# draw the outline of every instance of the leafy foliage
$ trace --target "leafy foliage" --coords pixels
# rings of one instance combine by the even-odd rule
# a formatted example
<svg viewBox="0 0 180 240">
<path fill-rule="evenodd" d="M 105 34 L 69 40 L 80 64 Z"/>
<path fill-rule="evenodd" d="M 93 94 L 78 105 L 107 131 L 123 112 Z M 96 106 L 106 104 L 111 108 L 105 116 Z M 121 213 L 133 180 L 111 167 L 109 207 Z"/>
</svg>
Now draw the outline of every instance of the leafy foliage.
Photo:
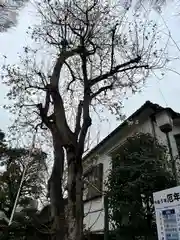
<svg viewBox="0 0 180 240">
<path fill-rule="evenodd" d="M 38 240 L 42 239 L 45 240 L 50 240 L 52 236 L 53 233 L 48 225 L 48 221 L 44 223 L 44 218 L 42 222 L 41 212 L 33 211 L 25 211 L 25 210 L 15 214 L 13 223 L 9 226 L 5 227 L 4 225 L 3 233 L 2 234 L 0 230 L 0 236 L 1 240 L 22 240 L 26 239 L 31 240 L 31 239 Z"/>
<path fill-rule="evenodd" d="M 0 209 L 5 212 L 8 217 L 10 217 L 18 190 L 20 185 L 21 180 L 24 169 L 26 168 L 25 177 L 22 186 L 18 203 L 18 207 L 27 207 L 31 200 L 38 199 L 43 190 L 44 179 L 45 167 L 46 154 L 40 151 L 32 153 L 31 158 L 29 155 L 29 150 L 22 148 L 14 148 L 8 147 L 3 138 L 2 138 L 0 142 L 0 162 L 2 170 L 0 173 Z"/>
<path fill-rule="evenodd" d="M 127 141 L 120 148 L 117 155 L 115 155 L 112 161 L 112 169 L 109 175 L 107 185 L 109 193 L 109 197 L 110 219 L 113 227 L 119 235 L 120 234 L 129 237 L 151 236 L 156 233 L 156 228 L 154 218 L 153 198 L 152 193 L 175 185 L 171 172 L 169 172 L 167 157 L 166 148 L 160 144 L 157 140 L 149 134 L 139 133 L 127 139 Z"/>
</svg>

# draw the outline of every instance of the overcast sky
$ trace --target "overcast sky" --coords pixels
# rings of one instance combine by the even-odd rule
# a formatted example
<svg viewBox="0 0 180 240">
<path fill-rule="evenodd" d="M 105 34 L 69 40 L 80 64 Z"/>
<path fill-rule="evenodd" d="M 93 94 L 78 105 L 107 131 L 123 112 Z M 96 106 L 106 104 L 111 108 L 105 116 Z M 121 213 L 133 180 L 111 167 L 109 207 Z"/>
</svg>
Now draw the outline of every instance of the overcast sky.
<svg viewBox="0 0 180 240">
<path fill-rule="evenodd" d="M 179 99 L 180 93 L 180 75 L 176 74 L 172 72 L 168 72 L 163 79 L 160 81 L 154 76 L 149 77 L 141 93 L 131 97 L 126 101 L 124 101 L 124 107 L 123 112 L 128 116 L 134 112 L 138 108 L 146 101 L 149 100 L 155 103 L 173 108 L 175 111 L 180 112 L 180 103 Z M 28 40 L 26 33 L 27 27 L 35 22 L 35 14 L 32 6 L 30 4 L 20 13 L 18 26 L 14 29 L 10 29 L 7 33 L 0 33 L 0 64 L 3 64 L 4 59 L 2 55 L 6 55 L 9 63 L 16 63 L 18 60 L 17 56 L 17 52 L 23 52 L 23 46 L 27 44 Z M 180 49 L 180 33 L 179 29 L 180 21 L 180 17 L 175 16 L 175 11 L 172 7 L 168 7 L 165 14 L 164 18 L 171 32 L 172 38 L 176 42 L 177 46 L 176 47 L 172 46 L 172 51 L 171 49 L 170 55 L 180 57 L 180 52 L 177 48 L 178 44 Z M 2 107 L 7 101 L 4 99 L 7 91 L 6 87 L 0 82 L 0 128 L 5 131 L 6 131 L 11 122 L 10 118 L 10 114 Z M 106 136 L 109 132 L 113 130 L 119 123 L 115 121 L 113 116 L 108 128 L 106 123 L 101 127 L 102 133 L 102 137 Z M 175 71 L 180 72 L 180 60 L 173 63 L 171 67 Z M 174 45 L 173 41 L 171 45 Z"/>
</svg>

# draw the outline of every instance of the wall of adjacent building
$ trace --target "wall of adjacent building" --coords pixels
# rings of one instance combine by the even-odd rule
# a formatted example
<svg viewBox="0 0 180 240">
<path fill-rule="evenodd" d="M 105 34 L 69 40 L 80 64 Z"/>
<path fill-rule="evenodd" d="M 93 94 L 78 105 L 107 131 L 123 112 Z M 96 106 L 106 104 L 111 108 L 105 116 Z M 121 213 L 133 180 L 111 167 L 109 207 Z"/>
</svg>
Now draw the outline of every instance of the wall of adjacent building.
<svg viewBox="0 0 180 240">
<path fill-rule="evenodd" d="M 134 133 L 137 132 L 151 133 L 151 134 L 156 136 L 159 141 L 163 144 L 167 146 L 167 141 L 166 136 L 159 128 L 155 122 L 153 126 L 151 121 L 149 117 L 148 119 L 137 122 L 133 124 L 128 128 L 122 131 L 123 134 L 119 134 L 118 139 L 116 136 L 114 143 L 113 143 L 112 139 L 111 146 L 109 146 L 101 152 L 93 163 L 93 156 L 91 159 L 87 159 L 85 163 L 86 167 L 87 168 L 91 166 L 92 164 L 96 164 L 103 163 L 103 181 L 105 182 L 107 178 L 109 169 L 111 168 L 111 155 L 112 151 L 117 148 L 130 136 Z M 84 210 L 85 216 L 84 221 L 85 227 L 91 231 L 95 232 L 99 232 L 103 231 L 104 227 L 104 212 L 103 208 L 104 206 L 103 197 L 93 200 L 84 203 Z M 170 132 L 170 139 L 173 152 L 173 155 L 177 157 L 178 153 L 174 135 L 180 133 L 180 125 L 178 126 L 174 125 L 173 128 L 172 132 Z M 103 183 L 103 190 L 105 190 L 105 186 Z"/>
</svg>

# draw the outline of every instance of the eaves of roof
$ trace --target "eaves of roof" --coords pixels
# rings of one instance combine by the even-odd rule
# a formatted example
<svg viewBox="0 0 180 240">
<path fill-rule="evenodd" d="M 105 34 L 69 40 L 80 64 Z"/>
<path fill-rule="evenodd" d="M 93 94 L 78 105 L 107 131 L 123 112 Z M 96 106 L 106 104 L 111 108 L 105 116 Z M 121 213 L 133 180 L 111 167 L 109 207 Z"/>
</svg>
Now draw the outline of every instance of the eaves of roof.
<svg viewBox="0 0 180 240">
<path fill-rule="evenodd" d="M 174 111 L 170 108 L 165 108 L 157 104 L 155 104 L 149 101 L 146 101 L 142 106 L 131 115 L 121 124 L 113 131 L 98 144 L 93 148 L 83 157 L 83 161 L 85 161 L 98 151 L 101 148 L 111 139 L 125 127 L 128 123 L 128 121 L 130 121 L 137 117 L 144 111 L 148 108 L 151 108 L 154 112 L 155 113 L 161 112 L 161 111 L 165 110 L 169 112 L 171 114 L 172 118 L 180 118 L 180 113 L 178 113 Z"/>
</svg>

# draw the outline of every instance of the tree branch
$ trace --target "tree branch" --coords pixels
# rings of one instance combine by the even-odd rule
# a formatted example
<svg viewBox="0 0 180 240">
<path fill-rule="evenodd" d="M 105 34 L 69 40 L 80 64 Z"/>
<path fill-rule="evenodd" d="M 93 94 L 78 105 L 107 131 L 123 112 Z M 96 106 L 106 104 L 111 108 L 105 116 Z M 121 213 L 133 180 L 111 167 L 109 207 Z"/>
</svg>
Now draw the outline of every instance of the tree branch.
<svg viewBox="0 0 180 240">
<path fill-rule="evenodd" d="M 149 65 L 145 64 L 146 65 L 141 65 L 137 66 L 137 65 L 127 68 L 119 70 L 120 71 L 116 71 L 118 72 L 116 73 L 123 72 L 134 69 L 142 68 L 149 69 Z"/>
<path fill-rule="evenodd" d="M 96 92 L 91 95 L 91 99 L 95 98 L 97 96 L 101 93 L 106 91 L 109 90 L 107 89 L 112 90 L 113 86 L 113 82 L 112 84 L 102 87 Z"/>
<path fill-rule="evenodd" d="M 70 85 L 77 80 L 76 79 L 76 78 L 74 73 L 70 66 L 66 61 L 65 64 L 68 68 L 70 72 L 72 79 L 68 84 L 67 89 L 68 90 L 70 90 Z"/>
<path fill-rule="evenodd" d="M 101 93 L 108 90 L 108 89 L 111 90 L 112 90 L 113 86 L 115 82 L 115 81 L 110 84 L 106 86 L 102 87 L 97 91 L 91 95 L 91 99 L 95 98 L 96 97 Z M 136 66 L 137 65 L 124 69 L 122 69 L 116 72 L 125 72 L 125 71 L 137 68 L 148 68 L 148 65 L 144 65 Z"/>
<path fill-rule="evenodd" d="M 37 74 L 40 78 L 42 82 L 42 83 L 44 86 L 44 88 L 47 84 L 46 78 L 45 77 L 43 73 L 36 69 L 32 70 L 36 73 L 34 74 Z"/>
<path fill-rule="evenodd" d="M 78 48 L 67 51 L 62 51 L 56 62 L 53 72 L 52 76 L 51 76 L 49 88 L 50 88 L 50 93 L 52 97 L 54 105 L 54 110 L 56 121 L 57 126 L 62 139 L 64 145 L 71 145 L 73 141 L 74 144 L 75 138 L 74 133 L 71 131 L 67 123 L 64 106 L 63 100 L 59 92 L 59 86 L 58 88 L 59 83 L 60 73 L 63 66 L 63 65 L 68 58 L 73 56 L 82 52 L 82 47 L 76 47 Z"/>
<path fill-rule="evenodd" d="M 82 113 L 83 103 L 84 102 L 80 101 L 78 106 L 77 117 L 76 115 L 76 120 L 75 133 L 77 139 L 78 137 L 78 135 L 80 131 L 81 127 L 81 119 Z"/>
<path fill-rule="evenodd" d="M 74 134 L 70 129 L 67 123 L 64 106 L 63 100 L 60 94 L 58 89 L 51 89 L 51 95 L 53 100 L 54 106 L 54 112 L 56 124 L 60 135 L 64 146 L 67 145 L 65 146 L 69 145 L 69 146 L 73 144 L 74 145 L 75 138 Z"/>
<path fill-rule="evenodd" d="M 89 127 L 91 126 L 92 122 L 91 118 L 90 117 L 89 115 L 88 117 L 84 119 L 80 134 L 79 141 L 78 147 L 79 146 L 77 155 L 78 157 L 77 161 L 78 159 L 79 161 L 84 151 L 84 147 L 86 135 Z"/>
<path fill-rule="evenodd" d="M 78 156 L 78 160 L 80 160 L 82 155 L 84 151 L 84 147 L 86 135 L 89 127 L 91 126 L 92 122 L 89 111 L 89 108 L 91 100 L 90 92 L 88 91 L 84 91 L 84 95 L 83 108 L 83 122 L 79 137 L 79 141 L 77 154 Z"/>
<path fill-rule="evenodd" d="M 118 65 L 111 70 L 95 78 L 90 81 L 90 85 L 91 87 L 97 83 L 105 79 L 106 79 L 114 74 L 120 70 L 120 69 L 132 64 L 137 63 L 139 63 L 141 59 L 141 57 L 139 56 L 125 63 Z M 123 70 L 124 72 L 124 69 Z"/>
<path fill-rule="evenodd" d="M 46 95 L 45 106 L 43 107 L 44 106 L 40 103 L 41 104 L 36 105 L 39 110 L 39 114 L 41 118 L 42 122 L 40 125 L 41 128 L 43 128 L 43 123 L 50 129 L 52 128 L 52 124 L 51 124 L 52 122 L 50 121 L 50 117 L 48 117 L 48 114 L 50 102 L 50 91 L 49 86 L 45 86 L 47 87 Z"/>
<path fill-rule="evenodd" d="M 84 44 L 84 40 L 82 40 L 82 44 L 83 52 L 80 56 L 81 56 L 82 64 L 82 68 L 84 83 L 84 87 L 85 91 L 87 91 L 89 86 L 88 80 L 87 69 L 87 59 L 86 50 Z"/>
<path fill-rule="evenodd" d="M 113 68 L 114 62 L 114 42 L 115 36 L 116 28 L 118 24 L 116 24 L 112 30 L 112 38 L 111 53 L 111 66 L 110 70 L 114 69 Z"/>
<path fill-rule="evenodd" d="M 47 87 L 46 98 L 44 110 L 45 115 L 47 116 L 48 114 L 50 102 L 50 90 L 48 86 Z"/>
<path fill-rule="evenodd" d="M 90 39 L 88 40 L 90 45 L 92 46 L 92 50 L 87 51 L 87 56 L 89 56 L 95 54 L 98 47 L 99 46 L 96 46 Z"/>
<path fill-rule="evenodd" d="M 39 111 L 39 114 L 41 118 L 42 122 L 40 125 L 42 129 L 43 127 L 43 122 L 50 130 L 51 128 L 51 123 L 48 118 L 41 103 L 36 105 Z"/>
<path fill-rule="evenodd" d="M 91 91 L 88 79 L 87 70 L 87 59 L 86 50 L 83 44 L 83 40 L 82 38 L 83 53 L 81 54 L 82 64 L 82 68 L 84 84 L 84 92 L 83 109 L 83 122 L 82 127 L 80 132 L 79 141 L 78 156 L 80 156 L 79 158 L 80 160 L 82 153 L 83 155 L 85 140 L 88 129 L 91 125 L 91 121 L 92 122 L 90 117 L 89 108 L 91 100 L 91 96 L 90 95 Z"/>
<path fill-rule="evenodd" d="M 42 87 L 30 85 L 26 87 L 25 86 L 25 90 L 30 89 L 35 89 L 39 90 L 46 91 L 46 88 L 44 87 Z"/>
<path fill-rule="evenodd" d="M 50 82 L 51 87 L 55 89 L 56 87 L 58 90 L 59 79 L 61 70 L 65 62 L 68 58 L 73 56 L 77 54 L 80 54 L 82 51 L 82 47 L 80 46 L 76 48 L 68 51 L 62 51 L 60 55 L 57 59 L 53 72 L 51 77 Z"/>
</svg>

